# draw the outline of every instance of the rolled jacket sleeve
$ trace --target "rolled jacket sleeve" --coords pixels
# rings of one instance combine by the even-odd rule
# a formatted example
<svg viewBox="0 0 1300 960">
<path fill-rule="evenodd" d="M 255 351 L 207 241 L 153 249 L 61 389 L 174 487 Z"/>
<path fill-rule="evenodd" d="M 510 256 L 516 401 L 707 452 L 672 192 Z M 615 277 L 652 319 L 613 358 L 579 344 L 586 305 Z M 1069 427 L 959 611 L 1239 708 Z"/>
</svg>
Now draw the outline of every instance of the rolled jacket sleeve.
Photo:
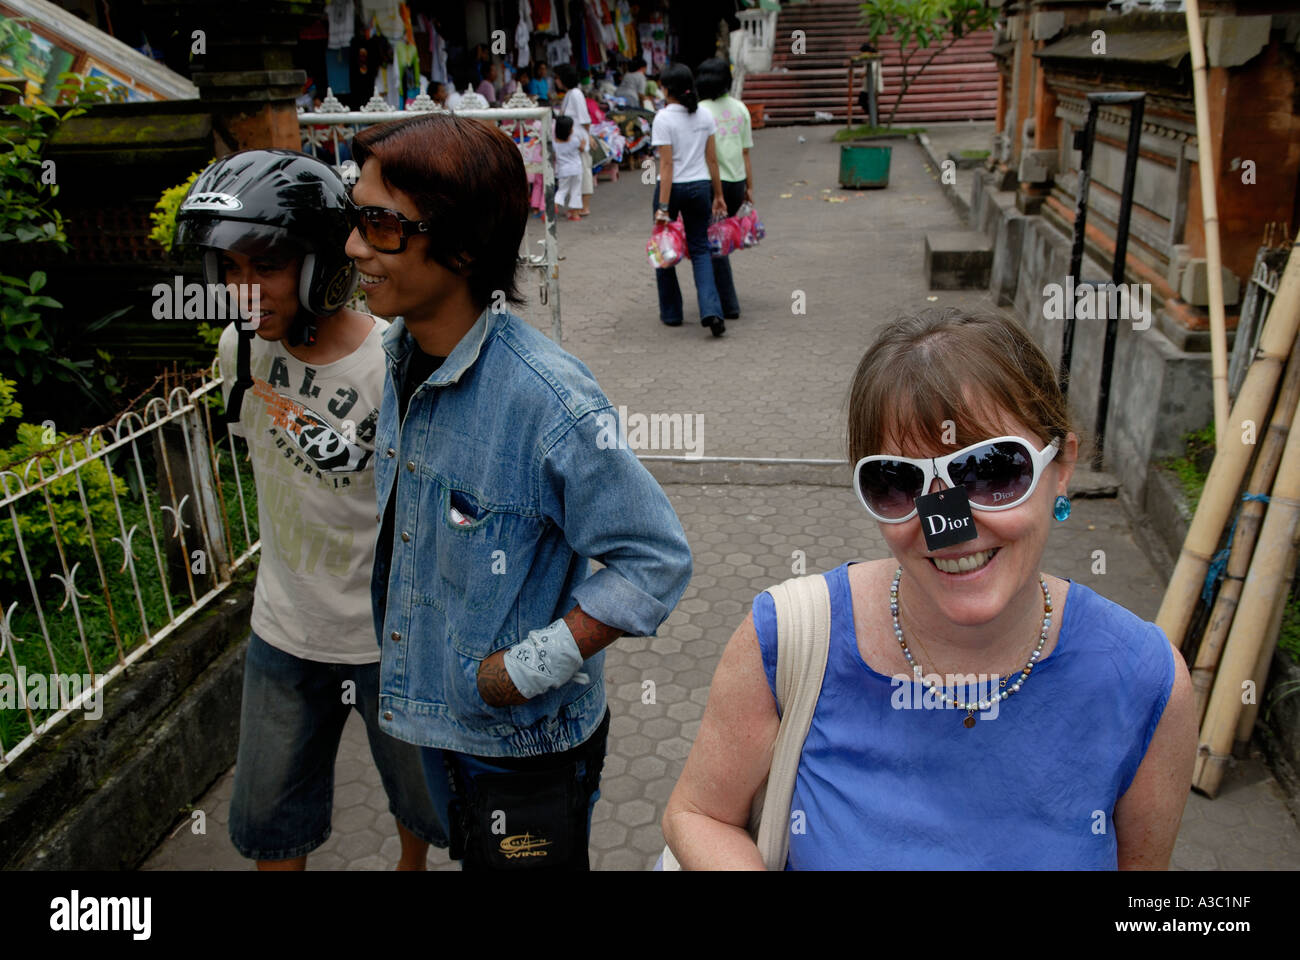
<svg viewBox="0 0 1300 960">
<path fill-rule="evenodd" d="M 574 598 L 587 614 L 632 636 L 652 636 L 677 603 L 692 576 L 692 559 L 683 529 L 664 491 L 628 448 L 619 446 L 617 415 L 608 407 L 581 416 L 552 446 L 542 460 L 540 501 L 545 515 L 561 529 L 569 546 L 579 555 L 599 561 L 605 566 L 575 588 Z"/>
</svg>

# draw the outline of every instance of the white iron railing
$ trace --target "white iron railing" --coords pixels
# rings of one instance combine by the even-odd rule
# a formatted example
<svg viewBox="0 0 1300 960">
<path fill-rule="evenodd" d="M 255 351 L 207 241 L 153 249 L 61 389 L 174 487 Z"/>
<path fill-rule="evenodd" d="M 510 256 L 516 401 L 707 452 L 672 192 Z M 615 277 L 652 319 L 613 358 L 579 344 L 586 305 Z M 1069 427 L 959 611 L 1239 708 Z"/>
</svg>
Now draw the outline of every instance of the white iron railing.
<svg viewBox="0 0 1300 960">
<path fill-rule="evenodd" d="M 545 227 L 543 254 L 520 256 L 520 263 L 539 273 L 539 302 L 550 309 L 553 341 L 562 343 L 562 333 L 558 273 L 558 246 L 555 210 L 555 153 L 550 120 L 552 113 L 550 107 L 538 106 L 537 101 L 518 91 L 500 108 L 489 108 L 486 100 L 474 93 L 465 93 L 455 111 L 447 111 L 423 93 L 404 110 L 395 110 L 383 99 L 374 96 L 360 111 L 349 111 L 329 91 L 318 112 L 300 112 L 298 118 L 302 132 L 304 152 L 318 155 L 327 140 L 332 144 L 332 153 L 337 165 L 341 142 L 345 143 L 363 127 L 406 118 L 423 113 L 453 113 L 457 116 L 499 123 L 511 122 L 535 124 L 534 133 L 541 139 L 544 198 L 543 216 Z"/>
<path fill-rule="evenodd" d="M 776 22 L 780 11 L 760 10 L 742 10 L 736 14 L 741 24 L 741 29 L 749 35 L 749 42 L 744 52 L 743 62 L 748 72 L 764 72 L 770 70 L 774 50 Z"/>
<path fill-rule="evenodd" d="M 245 485 L 233 436 L 228 456 L 215 445 L 209 399 L 223 382 L 215 372 L 192 391 L 181 385 L 148 401 L 141 414 L 133 411 L 0 473 L 0 554 L 10 575 L 0 581 L 0 770 L 4 768 L 70 713 L 100 705 L 104 686 L 217 597 L 261 546 L 249 527 Z M 99 587 L 86 594 L 77 585 L 77 573 L 93 568 Z M 227 490 L 232 484 L 239 511 L 228 509 Z M 121 564 L 116 569 L 109 556 L 120 550 Z"/>
</svg>

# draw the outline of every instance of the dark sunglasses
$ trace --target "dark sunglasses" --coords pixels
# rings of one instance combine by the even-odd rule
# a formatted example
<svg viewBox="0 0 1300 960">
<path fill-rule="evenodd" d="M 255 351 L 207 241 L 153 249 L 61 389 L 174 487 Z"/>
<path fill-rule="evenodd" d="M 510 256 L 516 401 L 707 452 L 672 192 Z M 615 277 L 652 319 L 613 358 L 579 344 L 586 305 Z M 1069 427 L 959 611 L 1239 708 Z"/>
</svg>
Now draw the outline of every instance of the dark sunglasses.
<svg viewBox="0 0 1300 960">
<path fill-rule="evenodd" d="M 433 220 L 412 221 L 396 210 L 375 206 L 357 206 L 349 195 L 347 209 L 350 224 L 358 230 L 363 240 L 377 252 L 389 254 L 405 252 L 408 237 L 416 234 L 429 232 Z"/>
<path fill-rule="evenodd" d="M 919 459 L 878 455 L 865 457 L 855 465 L 854 486 L 862 504 L 877 520 L 887 523 L 902 523 L 916 515 L 915 499 L 927 493 L 936 476 L 951 487 L 964 486 L 972 508 L 997 512 L 1017 506 L 1032 494 L 1045 468 L 1059 450 L 1060 440 L 1055 439 L 1038 451 L 1031 442 L 1019 437 L 1005 436 L 978 443 L 941 457 Z"/>
</svg>

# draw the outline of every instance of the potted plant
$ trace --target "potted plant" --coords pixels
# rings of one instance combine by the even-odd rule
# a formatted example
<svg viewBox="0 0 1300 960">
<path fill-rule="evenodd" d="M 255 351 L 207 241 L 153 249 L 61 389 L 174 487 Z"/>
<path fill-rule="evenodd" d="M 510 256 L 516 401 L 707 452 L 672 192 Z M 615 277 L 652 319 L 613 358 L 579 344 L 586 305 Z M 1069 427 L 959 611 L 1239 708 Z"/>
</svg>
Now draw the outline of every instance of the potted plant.
<svg viewBox="0 0 1300 960">
<path fill-rule="evenodd" d="M 902 71 L 901 88 L 885 122 L 885 137 L 903 132 L 893 130 L 893 122 L 908 90 L 939 54 L 967 35 L 991 28 L 998 18 L 999 10 L 988 5 L 988 0 L 866 0 L 861 4 L 862 22 L 867 28 L 869 42 L 874 44 L 881 35 L 888 34 L 899 43 Z M 841 186 L 862 187 L 887 187 L 892 148 L 888 145 L 845 143 L 841 149 Z M 913 61 L 925 50 L 931 51 L 913 72 Z"/>
</svg>

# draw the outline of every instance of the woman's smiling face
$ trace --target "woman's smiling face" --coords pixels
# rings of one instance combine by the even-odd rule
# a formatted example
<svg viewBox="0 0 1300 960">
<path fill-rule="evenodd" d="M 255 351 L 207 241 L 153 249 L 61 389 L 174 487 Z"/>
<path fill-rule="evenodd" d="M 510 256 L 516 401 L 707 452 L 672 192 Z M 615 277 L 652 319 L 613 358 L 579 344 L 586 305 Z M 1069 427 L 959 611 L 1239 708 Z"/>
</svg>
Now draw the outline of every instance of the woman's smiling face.
<svg viewBox="0 0 1300 960">
<path fill-rule="evenodd" d="M 994 620 L 1027 584 L 1036 583 L 1053 517 L 1052 507 L 1057 495 L 1065 495 L 1077 453 L 1077 437 L 1071 432 L 1062 443 L 1059 453 L 1046 466 L 1034 490 L 1026 500 L 1011 509 L 994 511 L 971 508 L 977 538 L 935 550 L 928 548 L 919 515 L 898 524 L 879 523 L 880 530 L 890 550 L 902 568 L 910 590 L 920 591 L 922 601 L 954 625 L 977 626 Z M 996 431 L 988 436 L 1020 436 L 1040 451 L 1051 439 L 1039 436 L 1009 412 L 1000 411 L 987 419 Z M 891 440 L 880 453 L 921 459 L 953 453 L 959 448 L 955 445 L 937 449 L 931 441 Z M 947 481 L 935 480 L 928 494 L 947 487 Z"/>
</svg>

